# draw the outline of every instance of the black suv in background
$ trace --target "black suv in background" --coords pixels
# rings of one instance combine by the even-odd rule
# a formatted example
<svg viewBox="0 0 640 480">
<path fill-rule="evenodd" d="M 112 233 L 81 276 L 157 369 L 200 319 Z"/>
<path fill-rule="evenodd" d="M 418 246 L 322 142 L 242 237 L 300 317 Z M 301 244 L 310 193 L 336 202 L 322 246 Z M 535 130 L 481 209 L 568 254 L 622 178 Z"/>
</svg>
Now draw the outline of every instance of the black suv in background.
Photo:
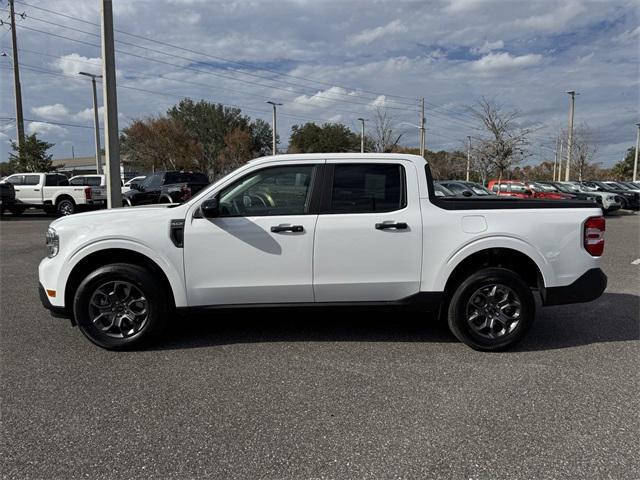
<svg viewBox="0 0 640 480">
<path fill-rule="evenodd" d="M 15 190 L 13 184 L 6 182 L 0 182 L 0 215 L 4 214 L 4 211 L 7 210 L 11 211 L 12 207 L 16 205 Z"/>
<path fill-rule="evenodd" d="M 156 172 L 148 176 L 139 184 L 132 184 L 132 189 L 123 194 L 123 206 L 133 206 L 146 204 L 167 203 L 181 203 L 190 199 L 191 197 L 209 184 L 208 177 L 204 174 L 195 172 L 173 171 L 168 171 L 164 172 Z"/>
<path fill-rule="evenodd" d="M 640 193 L 625 189 L 620 186 L 617 186 L 599 181 L 584 181 L 582 184 L 597 191 L 614 193 L 618 198 L 621 205 L 621 209 L 627 209 L 636 210 L 640 209 Z"/>
</svg>

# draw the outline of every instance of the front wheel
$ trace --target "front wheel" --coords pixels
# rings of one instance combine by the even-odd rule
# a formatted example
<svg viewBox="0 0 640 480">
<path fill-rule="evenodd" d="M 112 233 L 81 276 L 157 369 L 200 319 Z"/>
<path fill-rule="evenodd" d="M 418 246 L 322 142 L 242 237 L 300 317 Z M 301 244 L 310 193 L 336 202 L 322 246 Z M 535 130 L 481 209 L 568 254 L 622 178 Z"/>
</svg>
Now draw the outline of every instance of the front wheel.
<svg viewBox="0 0 640 480">
<path fill-rule="evenodd" d="M 535 319 L 535 301 L 530 288 L 519 275 L 510 270 L 502 268 L 485 268 L 473 274 L 459 285 L 452 296 L 448 311 L 448 324 L 453 334 L 461 341 L 472 348 L 483 351 L 497 351 L 507 349 L 522 339 Z"/>
<path fill-rule="evenodd" d="M 129 264 L 112 264 L 100 268 L 91 273 L 80 285 L 74 298 L 74 314 L 77 324 L 84 335 L 92 342 L 106 349 L 121 350 L 141 345 L 163 330 L 170 307 L 164 287 L 151 272 L 141 266 Z"/>
</svg>

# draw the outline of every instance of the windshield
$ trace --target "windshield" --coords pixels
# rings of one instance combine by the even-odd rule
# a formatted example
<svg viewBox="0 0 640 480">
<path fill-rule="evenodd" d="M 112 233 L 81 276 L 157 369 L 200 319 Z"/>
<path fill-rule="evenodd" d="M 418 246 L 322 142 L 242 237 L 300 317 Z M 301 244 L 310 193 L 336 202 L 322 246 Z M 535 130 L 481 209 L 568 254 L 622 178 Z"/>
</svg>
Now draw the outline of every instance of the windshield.
<svg viewBox="0 0 640 480">
<path fill-rule="evenodd" d="M 541 191 L 554 192 L 558 191 L 557 190 L 554 186 L 546 184 L 544 184 L 536 182 L 533 182 L 529 184 L 535 189 Z"/>
<path fill-rule="evenodd" d="M 617 188 L 623 190 L 630 190 L 630 188 L 623 184 L 615 182 L 605 182 L 606 185 L 613 188 Z"/>
</svg>

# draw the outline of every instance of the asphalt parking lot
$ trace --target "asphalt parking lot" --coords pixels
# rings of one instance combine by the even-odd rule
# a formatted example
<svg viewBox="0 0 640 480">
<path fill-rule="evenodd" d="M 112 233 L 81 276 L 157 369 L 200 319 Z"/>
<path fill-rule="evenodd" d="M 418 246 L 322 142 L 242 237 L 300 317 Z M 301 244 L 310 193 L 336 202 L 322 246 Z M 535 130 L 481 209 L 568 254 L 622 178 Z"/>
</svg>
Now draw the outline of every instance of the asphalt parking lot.
<svg viewBox="0 0 640 480">
<path fill-rule="evenodd" d="M 476 352 L 457 342 L 441 325 L 418 313 L 337 313 L 315 312 L 315 316 L 281 313 L 268 317 L 262 312 L 232 312 L 182 320 L 174 325 L 164 341 L 147 350 L 117 353 L 96 348 L 65 320 L 51 318 L 37 298 L 37 265 L 44 253 L 44 234 L 50 219 L 36 213 L 0 221 L 0 318 L 2 428 L 0 464 L 3 478 L 181 478 L 303 479 L 322 478 L 370 479 L 393 478 L 527 479 L 536 478 L 615 479 L 640 478 L 640 373 L 640 266 L 631 263 L 640 257 L 640 215 L 622 213 L 608 218 L 604 269 L 610 279 L 606 294 L 594 303 L 542 309 L 528 338 L 513 351 L 494 354 Z"/>
</svg>

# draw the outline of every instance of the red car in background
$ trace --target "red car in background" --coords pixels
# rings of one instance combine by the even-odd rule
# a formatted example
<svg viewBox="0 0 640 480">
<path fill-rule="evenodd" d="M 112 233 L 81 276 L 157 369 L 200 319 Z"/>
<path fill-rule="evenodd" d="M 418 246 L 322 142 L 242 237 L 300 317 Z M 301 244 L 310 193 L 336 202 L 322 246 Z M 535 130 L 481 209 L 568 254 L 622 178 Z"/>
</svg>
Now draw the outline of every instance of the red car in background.
<svg viewBox="0 0 640 480">
<path fill-rule="evenodd" d="M 488 184 L 488 189 L 500 196 L 507 196 L 530 199 L 532 198 L 558 200 L 563 200 L 575 198 L 573 195 L 563 193 L 552 187 L 540 184 L 536 182 L 524 182 L 516 180 L 491 180 Z"/>
</svg>

